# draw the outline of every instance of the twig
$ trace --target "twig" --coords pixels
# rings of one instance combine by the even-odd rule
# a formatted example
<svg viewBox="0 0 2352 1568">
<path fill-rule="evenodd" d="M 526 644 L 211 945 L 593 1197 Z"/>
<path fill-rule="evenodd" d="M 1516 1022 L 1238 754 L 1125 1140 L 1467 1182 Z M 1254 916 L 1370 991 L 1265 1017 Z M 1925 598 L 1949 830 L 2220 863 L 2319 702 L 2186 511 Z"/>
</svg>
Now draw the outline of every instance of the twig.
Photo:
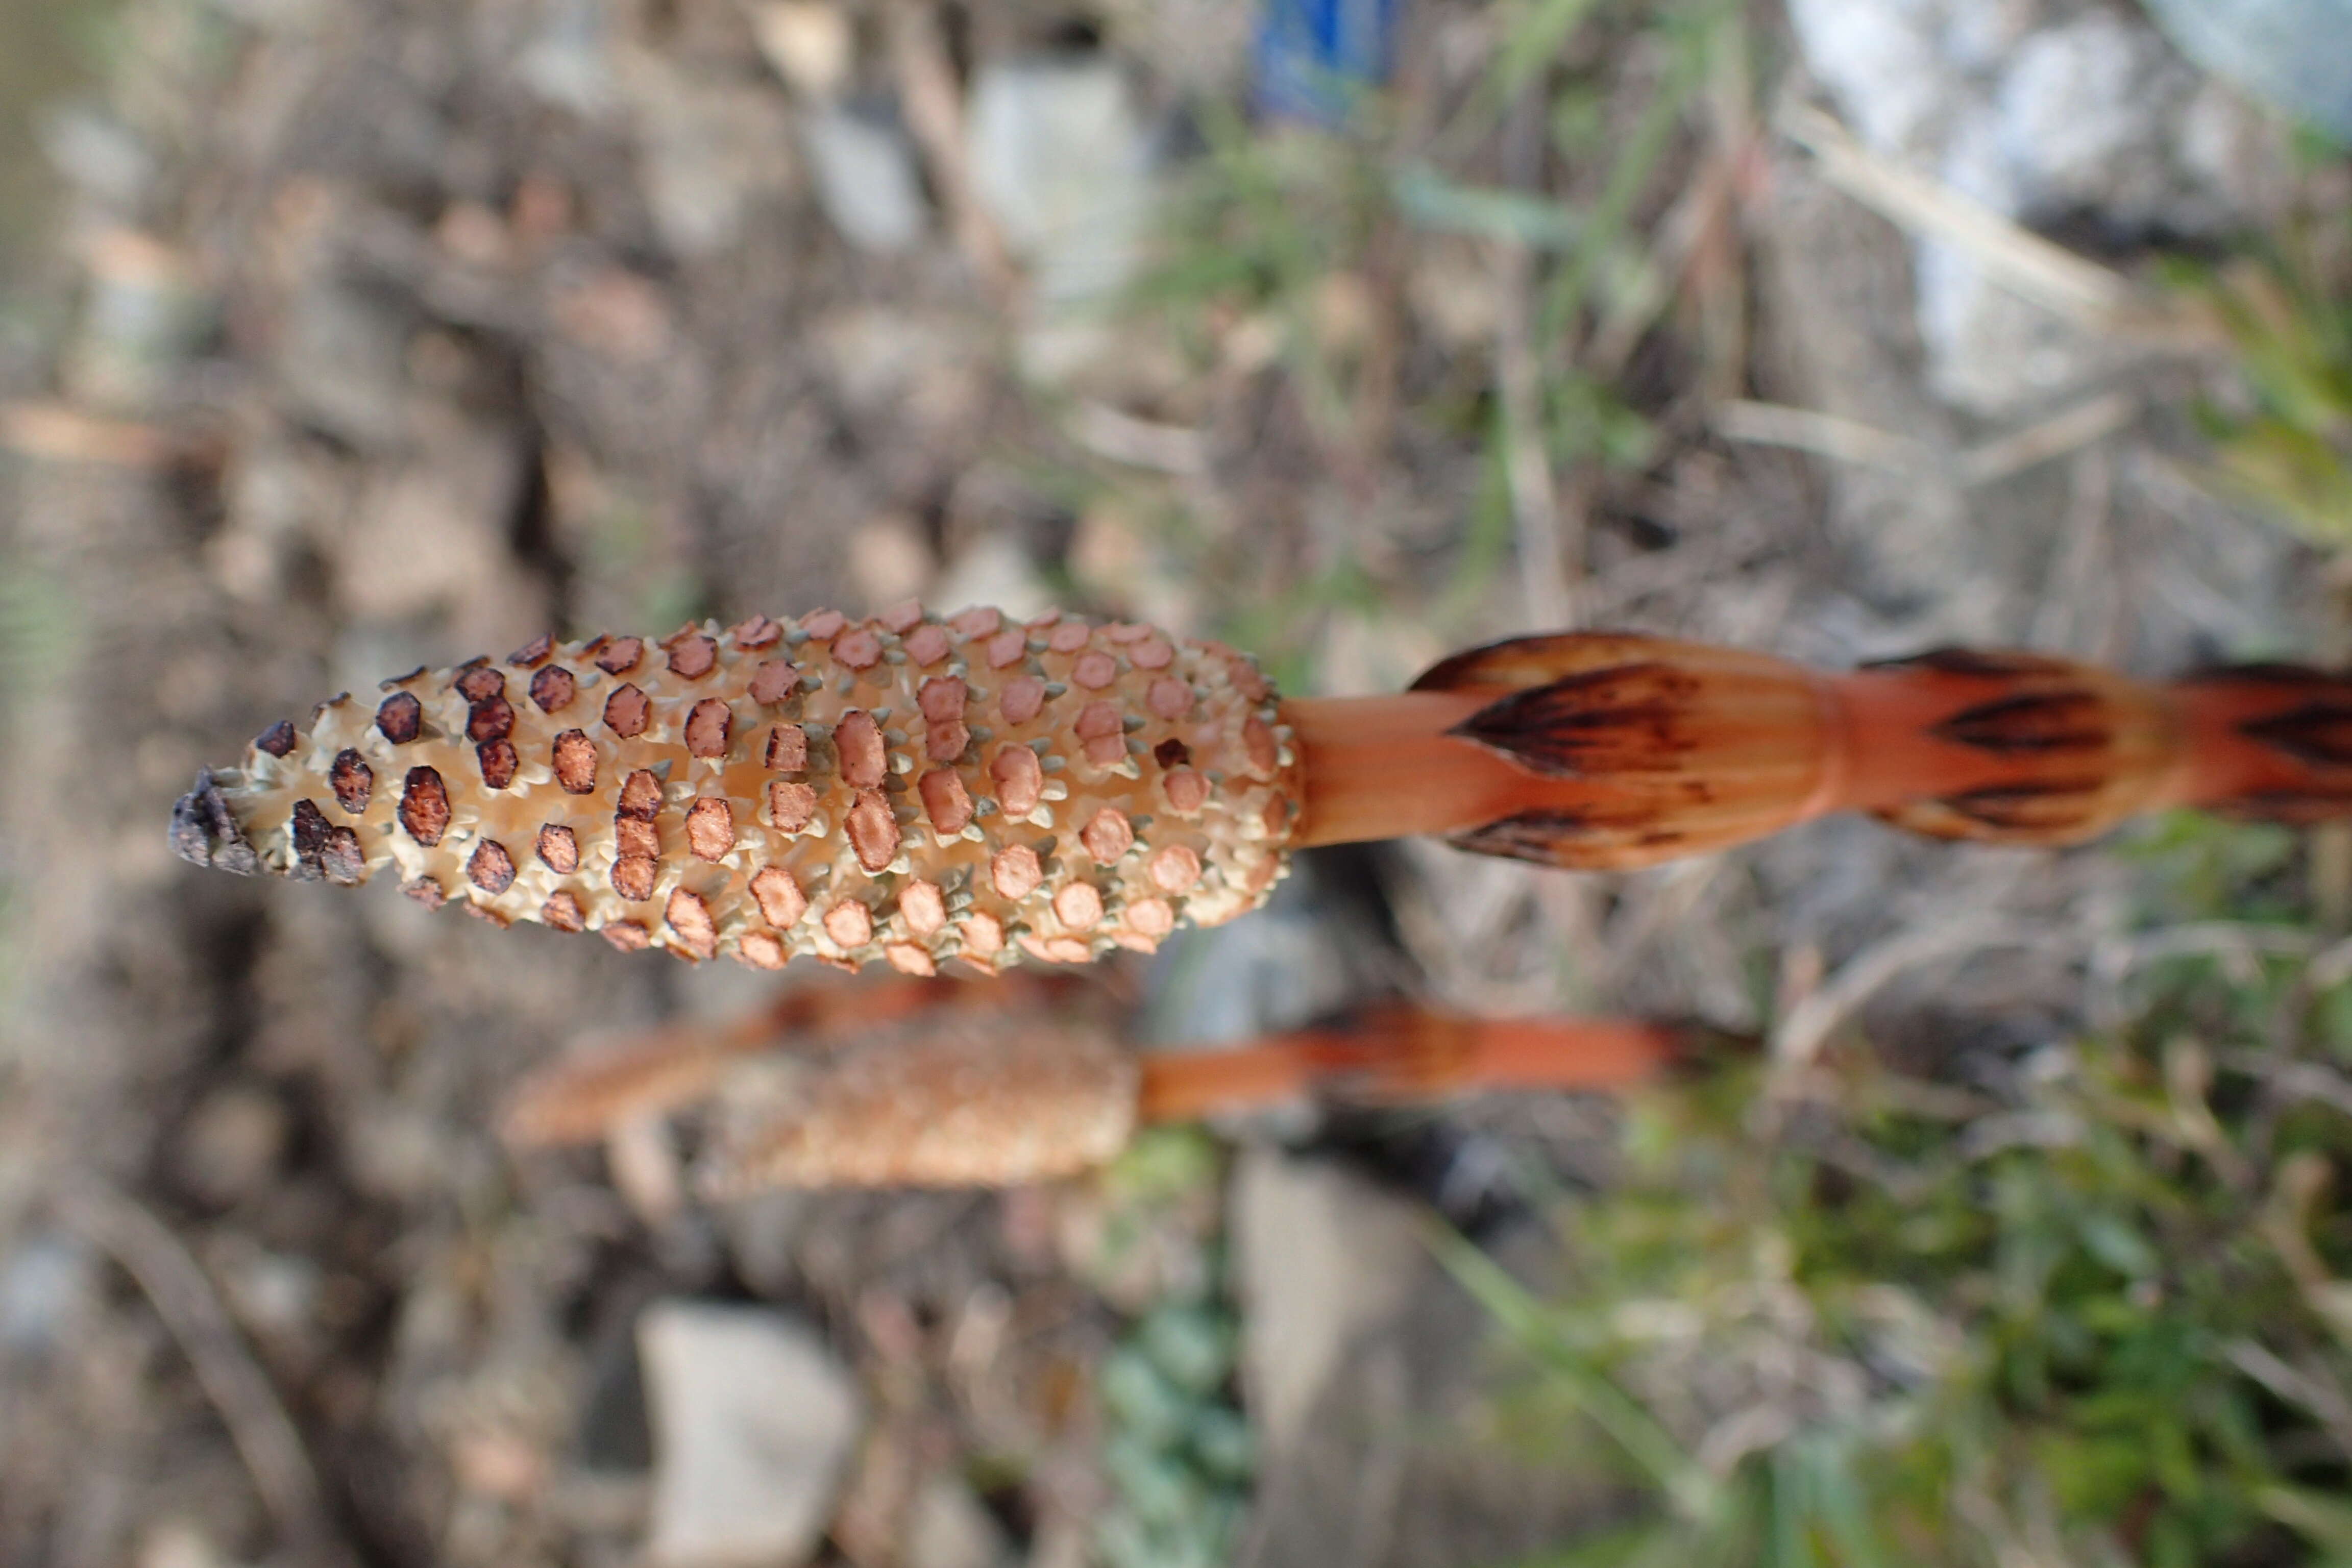
<svg viewBox="0 0 2352 1568">
<path fill-rule="evenodd" d="M 2324 1372 L 2311 1372 L 2296 1367 L 2255 1342 L 2240 1340 L 2222 1346 L 2222 1354 L 2232 1365 L 2284 1402 L 2302 1407 L 2317 1419 L 2346 1455 L 2352 1456 L 2352 1398 Z"/>
<path fill-rule="evenodd" d="M 1997 281 L 2017 294 L 2090 328 L 2117 335 L 2161 342 L 2181 348 L 2214 346 L 2218 334 L 2200 317 L 2184 310 L 2165 308 L 2147 299 L 2122 274 L 2076 255 L 1938 182 L 1921 175 L 1869 150 L 1827 113 L 1807 106 L 1791 104 L 1778 119 L 1780 131 L 1816 156 L 1821 173 L 1829 183 L 1908 232 L 1936 238 L 1965 250 Z"/>
<path fill-rule="evenodd" d="M 1851 465 L 1913 475 L 1934 467 L 1934 453 L 1923 443 L 1851 419 L 1813 410 L 1738 399 L 1719 405 L 1713 419 L 1717 432 L 1729 441 L 1800 450 Z"/>
<path fill-rule="evenodd" d="M 1524 241 L 1500 237 L 1493 247 L 1492 267 L 1496 294 L 1495 360 L 1507 481 L 1517 539 L 1527 613 L 1533 626 L 1562 629 L 1575 625 L 1575 570 L 1570 558 L 1581 559 L 1581 530 L 1570 519 L 1556 484 L 1545 436 L 1542 391 L 1533 338 L 1533 257 Z M 1540 97 L 1527 93 L 1514 108 L 1505 131 L 1506 179 L 1514 188 L 1533 184 L 1541 162 L 1543 122 Z"/>
<path fill-rule="evenodd" d="M 61 1196 L 59 1212 L 68 1225 L 113 1257 L 142 1291 L 183 1352 L 205 1395 L 220 1415 L 265 1507 L 289 1546 L 312 1561 L 348 1564 L 355 1560 L 329 1523 L 319 1481 L 300 1436 L 195 1260 L 163 1224 L 140 1204 L 116 1192 L 84 1187 Z"/>
<path fill-rule="evenodd" d="M 1961 456 L 1958 475 L 1963 485 L 1973 488 L 1996 482 L 2090 445 L 2128 426 L 2139 414 L 2138 399 L 2127 392 L 2115 391 L 2097 395 L 2026 428 L 1979 446 Z"/>
<path fill-rule="evenodd" d="M 1945 958 L 1964 955 L 1991 947 L 2032 945 L 2038 936 L 2016 930 L 1997 931 L 1988 917 L 1976 916 L 1891 935 L 1850 959 L 1826 982 L 1791 1008 L 1772 1033 L 1770 1055 L 1775 1063 L 1789 1066 L 1811 1063 L 1829 1037 L 1874 994 L 1907 969 Z"/>
<path fill-rule="evenodd" d="M 960 249 L 989 291 L 1002 300 L 1012 296 L 1018 281 L 999 227 L 978 200 L 966 150 L 962 95 L 933 6 L 925 0 L 901 0 L 888 8 L 891 55 L 907 125 L 920 152 Z"/>
</svg>

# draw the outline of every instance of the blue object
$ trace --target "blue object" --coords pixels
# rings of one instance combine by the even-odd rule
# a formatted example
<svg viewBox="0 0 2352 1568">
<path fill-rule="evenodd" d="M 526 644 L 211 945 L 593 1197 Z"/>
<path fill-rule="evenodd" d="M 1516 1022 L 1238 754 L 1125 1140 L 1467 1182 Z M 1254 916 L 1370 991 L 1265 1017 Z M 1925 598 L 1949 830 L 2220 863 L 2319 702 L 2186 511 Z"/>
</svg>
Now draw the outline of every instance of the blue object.
<svg viewBox="0 0 2352 1568">
<path fill-rule="evenodd" d="M 1365 93 L 1386 83 L 1391 71 L 1401 0 L 1267 0 L 1257 28 L 1255 50 L 1255 103 L 1263 113 L 1328 127 L 1344 125 Z"/>
</svg>

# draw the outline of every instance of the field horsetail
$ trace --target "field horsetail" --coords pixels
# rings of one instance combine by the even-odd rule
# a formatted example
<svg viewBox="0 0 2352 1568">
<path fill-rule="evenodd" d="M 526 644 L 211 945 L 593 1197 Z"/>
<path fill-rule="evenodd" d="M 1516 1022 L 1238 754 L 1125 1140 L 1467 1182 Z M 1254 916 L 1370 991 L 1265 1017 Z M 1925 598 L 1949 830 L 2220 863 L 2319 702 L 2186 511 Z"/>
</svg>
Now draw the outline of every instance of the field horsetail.
<svg viewBox="0 0 2352 1568">
<path fill-rule="evenodd" d="M 1024 959 L 1080 963 L 1119 947 L 1149 952 L 1180 924 L 1216 925 L 1261 903 L 1296 847 L 1414 834 L 1443 834 L 1462 848 L 1581 868 L 1624 868 L 1727 847 L 1832 812 L 1857 808 L 1935 837 L 2062 845 L 2095 836 L 2135 812 L 2181 805 L 2298 822 L 2352 813 L 2352 680 L 2294 666 L 2238 666 L 2155 687 L 2042 655 L 1946 651 L 1832 676 L 1759 655 L 1626 634 L 1570 634 L 1510 639 L 1446 659 L 1395 697 L 1280 700 L 1247 654 L 1139 625 L 1047 615 L 1024 623 L 983 607 L 940 618 L 911 604 L 866 621 L 832 612 L 687 626 L 666 639 L 539 640 L 511 655 L 390 679 L 373 704 L 345 694 L 261 734 L 239 768 L 204 771 L 173 814 L 173 848 L 198 865 L 352 884 L 389 868 L 412 898 L 676 952 L 778 969 L 795 954 L 927 975 L 951 958 L 988 973 Z"/>
</svg>

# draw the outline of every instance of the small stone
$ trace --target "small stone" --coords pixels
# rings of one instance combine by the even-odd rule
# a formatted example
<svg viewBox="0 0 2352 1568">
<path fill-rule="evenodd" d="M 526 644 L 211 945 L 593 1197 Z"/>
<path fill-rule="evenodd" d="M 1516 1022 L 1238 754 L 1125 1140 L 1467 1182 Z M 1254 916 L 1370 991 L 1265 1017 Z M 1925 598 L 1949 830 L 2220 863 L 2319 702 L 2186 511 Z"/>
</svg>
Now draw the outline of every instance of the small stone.
<svg viewBox="0 0 2352 1568">
<path fill-rule="evenodd" d="M 296 731 L 290 720 L 280 720 L 264 731 L 254 742 L 257 749 L 272 756 L 282 759 L 292 752 L 296 740 Z"/>
<path fill-rule="evenodd" d="M 780 929 L 789 929 L 802 918 L 808 907 L 805 896 L 790 872 L 782 868 L 770 865 L 751 878 L 749 889 L 769 923 Z"/>
<path fill-rule="evenodd" d="M 665 912 L 666 922 L 687 952 L 698 960 L 707 960 L 716 955 L 718 936 L 715 922 L 706 901 L 698 895 L 683 889 L 674 889 L 667 902 Z"/>
<path fill-rule="evenodd" d="M 648 724 L 651 712 L 651 703 L 646 693 L 633 682 L 617 688 L 608 699 L 604 711 L 603 721 L 613 733 L 623 739 L 633 739 L 643 734 Z"/>
<path fill-rule="evenodd" d="M 582 730 L 572 729 L 556 735 L 551 747 L 552 771 L 559 785 L 566 794 L 587 795 L 595 790 L 598 768 L 598 756 L 593 743 Z"/>
<path fill-rule="evenodd" d="M 730 1568 L 805 1563 L 816 1550 L 859 1438 L 864 1418 L 856 1383 L 814 1332 L 769 1310 L 667 1300 L 646 1309 L 636 1333 L 656 1449 L 652 1514 L 646 1552 L 656 1568 Z"/>
<path fill-rule="evenodd" d="M 723 798 L 707 796 L 697 800 L 686 816 L 686 832 L 688 847 L 692 854 L 702 860 L 716 862 L 733 849 L 736 837 L 730 805 Z"/>
<path fill-rule="evenodd" d="M 422 704 L 413 693 L 398 692 L 385 699 L 377 710 L 375 726 L 386 740 L 394 744 L 406 744 L 415 741 L 422 732 Z"/>
<path fill-rule="evenodd" d="M 698 679 L 709 674 L 717 663 L 717 645 L 709 637 L 698 634 L 680 638 L 668 647 L 667 660 L 670 671 L 687 679 Z"/>
<path fill-rule="evenodd" d="M 630 637 L 614 639 L 600 652 L 594 661 L 598 668 L 610 675 L 625 675 L 635 669 L 641 660 L 645 645 L 643 638 Z"/>
<path fill-rule="evenodd" d="M 549 665 L 537 671 L 529 686 L 529 694 L 532 701 L 544 713 L 552 715 L 567 708 L 576 697 L 577 680 L 570 670 L 559 665 Z"/>
<path fill-rule="evenodd" d="M 698 700 L 690 711 L 684 729 L 685 741 L 690 755 L 709 759 L 722 758 L 727 754 L 731 740 L 732 714 L 724 701 L 716 698 Z"/>
<path fill-rule="evenodd" d="M 541 826 L 537 836 L 536 853 L 541 861 L 559 875 L 571 875 L 578 869 L 580 858 L 576 836 L 570 826 L 559 824 L 549 824 Z"/>
<path fill-rule="evenodd" d="M 503 893 L 513 884 L 518 869 L 509 852 L 498 841 L 486 838 L 480 841 L 467 860 L 467 877 L 474 886 L 495 896 Z"/>
<path fill-rule="evenodd" d="M 350 815 L 360 816 L 367 810 L 372 796 L 373 773 L 356 750 L 345 749 L 338 753 L 329 771 L 329 783 L 341 808 Z"/>
<path fill-rule="evenodd" d="M 584 914 L 579 900 L 572 892 L 559 890 L 549 897 L 542 906 L 541 916 L 542 921 L 554 929 L 575 933 L 584 929 Z"/>
<path fill-rule="evenodd" d="M 404 793 L 397 815 L 403 826 L 414 840 L 426 848 L 438 846 L 450 823 L 452 813 L 446 785 L 438 771 L 427 765 L 410 769 L 404 782 Z"/>
<path fill-rule="evenodd" d="M 783 831 L 794 834 L 805 827 L 814 815 L 817 803 L 816 791 L 807 784 L 786 781 L 774 781 L 768 785 L 768 808 L 771 824 Z"/>
</svg>

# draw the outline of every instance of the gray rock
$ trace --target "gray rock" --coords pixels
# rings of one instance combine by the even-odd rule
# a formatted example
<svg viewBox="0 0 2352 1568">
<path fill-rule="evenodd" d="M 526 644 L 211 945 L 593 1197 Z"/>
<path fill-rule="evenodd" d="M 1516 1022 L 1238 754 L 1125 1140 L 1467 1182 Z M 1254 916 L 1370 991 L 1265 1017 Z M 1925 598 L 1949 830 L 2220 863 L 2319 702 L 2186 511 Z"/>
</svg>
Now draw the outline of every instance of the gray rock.
<svg viewBox="0 0 2352 1568">
<path fill-rule="evenodd" d="M 910 249 L 922 240 L 928 227 L 928 211 L 912 148 L 895 116 L 827 102 L 809 112 L 802 121 L 803 142 L 811 164 L 818 200 L 830 221 L 854 246 L 877 254 L 898 254 Z"/>
<path fill-rule="evenodd" d="M 789 115 L 781 94 L 768 89 L 688 72 L 663 56 L 635 49 L 623 56 L 621 80 L 635 121 L 642 179 L 656 224 L 668 250 L 688 259 L 710 255 L 733 244 L 758 203 L 792 192 L 800 180 Z"/>
<path fill-rule="evenodd" d="M 807 1560 L 826 1527 L 864 1420 L 861 1394 L 846 1369 L 809 1329 L 772 1310 L 672 1300 L 648 1306 L 636 1328 L 656 1454 L 648 1558 L 667 1568 L 778 1568 Z"/>
<path fill-rule="evenodd" d="M 1235 1251 L 1234 1286 L 1244 1315 L 1243 1372 L 1249 1409 L 1271 1452 L 1293 1449 L 1306 1433 L 1310 1413 L 1359 1337 L 1396 1316 L 1431 1264 L 1421 1238 L 1419 1211 L 1330 1161 L 1293 1158 L 1261 1147 L 1244 1151 L 1233 1181 L 1231 1209 Z"/>
<path fill-rule="evenodd" d="M 2350 143 L 2352 139 L 2352 0 L 2147 0 L 2148 9 L 2181 47 L 2202 64 L 2268 101 Z"/>
<path fill-rule="evenodd" d="M 1091 57 L 1020 60 L 983 65 L 975 75 L 967 111 L 967 137 L 976 197 L 998 225 L 1011 251 L 1030 264 L 1034 291 L 1042 303 L 1070 302 L 1098 298 L 1120 288 L 1133 272 L 1152 200 L 1147 149 L 1125 76 L 1110 58 Z"/>
<path fill-rule="evenodd" d="M 2069 0 L 1792 0 L 1791 18 L 1805 61 L 1871 149 L 1930 174 L 1958 193 L 2024 225 L 2084 221 L 2115 235 L 2211 236 L 2258 224 L 2279 189 L 2270 161 L 2275 142 L 2243 105 L 2209 85 L 2144 22 L 2112 9 L 2078 7 Z M 1914 246 L 1918 320 L 1931 386 L 1949 404 L 1990 418 L 2026 415 L 2111 372 L 2119 359 L 2113 346 L 2001 289 L 1970 255 L 1935 240 Z"/>
</svg>

